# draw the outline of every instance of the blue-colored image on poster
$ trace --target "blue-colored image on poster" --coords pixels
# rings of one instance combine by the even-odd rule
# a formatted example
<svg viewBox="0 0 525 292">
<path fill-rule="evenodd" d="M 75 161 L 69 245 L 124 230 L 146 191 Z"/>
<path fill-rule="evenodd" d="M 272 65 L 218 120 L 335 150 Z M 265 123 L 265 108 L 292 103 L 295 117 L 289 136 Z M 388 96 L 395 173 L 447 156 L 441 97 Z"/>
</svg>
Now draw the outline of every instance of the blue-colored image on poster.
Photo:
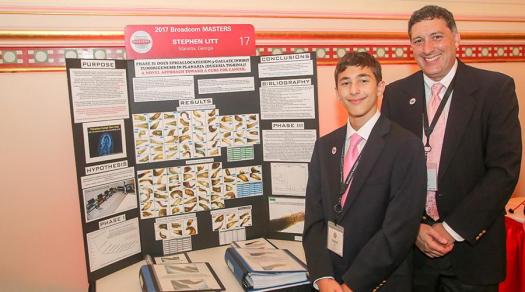
<svg viewBox="0 0 525 292">
<path fill-rule="evenodd" d="M 124 133 L 125 131 L 123 121 L 108 121 L 104 122 L 96 122 L 84 124 L 84 144 L 86 148 L 86 162 L 89 163 L 125 157 L 126 153 L 125 148 L 125 138 Z"/>
</svg>

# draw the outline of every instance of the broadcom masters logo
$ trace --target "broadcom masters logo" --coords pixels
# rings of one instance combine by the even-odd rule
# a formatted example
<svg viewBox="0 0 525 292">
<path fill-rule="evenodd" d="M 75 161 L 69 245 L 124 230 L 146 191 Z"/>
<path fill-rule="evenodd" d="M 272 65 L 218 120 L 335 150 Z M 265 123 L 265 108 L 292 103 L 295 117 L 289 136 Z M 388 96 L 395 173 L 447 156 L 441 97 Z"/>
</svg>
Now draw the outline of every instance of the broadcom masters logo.
<svg viewBox="0 0 525 292">
<path fill-rule="evenodd" d="M 147 53 L 152 48 L 153 42 L 151 37 L 147 32 L 143 31 L 135 31 L 131 36 L 130 40 L 130 44 L 133 50 L 138 53 Z"/>
</svg>

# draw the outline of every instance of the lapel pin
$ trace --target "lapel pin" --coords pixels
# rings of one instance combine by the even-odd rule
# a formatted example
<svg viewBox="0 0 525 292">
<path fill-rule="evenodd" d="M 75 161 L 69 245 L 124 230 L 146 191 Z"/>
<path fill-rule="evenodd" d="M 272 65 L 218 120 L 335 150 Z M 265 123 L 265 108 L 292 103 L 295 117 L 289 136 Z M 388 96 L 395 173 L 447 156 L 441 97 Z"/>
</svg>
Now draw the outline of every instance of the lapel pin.
<svg viewBox="0 0 525 292">
<path fill-rule="evenodd" d="M 411 98 L 409 101 L 410 106 L 411 105 L 414 105 L 416 101 L 416 99 L 415 98 Z"/>
<path fill-rule="evenodd" d="M 337 149 L 338 148 L 334 147 L 332 149 L 332 154 L 335 155 L 337 151 Z"/>
</svg>

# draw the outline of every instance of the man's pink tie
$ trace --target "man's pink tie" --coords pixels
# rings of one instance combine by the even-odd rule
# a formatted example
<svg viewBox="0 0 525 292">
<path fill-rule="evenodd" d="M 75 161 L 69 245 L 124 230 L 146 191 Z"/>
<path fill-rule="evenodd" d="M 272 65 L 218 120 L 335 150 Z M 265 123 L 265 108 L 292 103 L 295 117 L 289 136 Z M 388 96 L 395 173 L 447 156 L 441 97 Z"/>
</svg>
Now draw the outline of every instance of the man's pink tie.
<svg viewBox="0 0 525 292">
<path fill-rule="evenodd" d="M 434 164 L 436 168 L 436 175 L 439 168 L 440 159 L 444 136 L 446 124 L 445 116 L 442 112 L 430 136 L 430 141 L 431 151 L 427 155 L 427 164 L 430 163 Z M 436 83 L 432 85 L 431 92 L 431 100 L 428 107 L 429 125 L 432 120 L 441 102 L 440 92 L 444 86 L 440 83 Z M 426 206 L 426 213 L 434 220 L 439 220 L 439 215 L 436 200 L 436 191 L 427 191 Z"/>
<path fill-rule="evenodd" d="M 351 170 L 359 155 L 358 144 L 364 139 L 355 132 L 349 139 L 349 146 L 344 158 L 343 169 L 344 177 L 345 181 Z M 344 206 L 350 186 L 351 182 L 347 187 L 345 192 L 341 199 L 341 206 Z"/>
</svg>

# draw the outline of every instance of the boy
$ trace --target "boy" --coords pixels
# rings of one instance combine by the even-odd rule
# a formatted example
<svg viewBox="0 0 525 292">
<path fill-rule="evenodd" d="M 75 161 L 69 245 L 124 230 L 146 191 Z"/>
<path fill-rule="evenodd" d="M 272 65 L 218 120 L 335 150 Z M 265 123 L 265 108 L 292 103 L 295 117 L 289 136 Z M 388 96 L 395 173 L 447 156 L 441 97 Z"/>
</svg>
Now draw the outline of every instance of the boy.
<svg viewBox="0 0 525 292">
<path fill-rule="evenodd" d="M 377 109 L 377 100 L 383 93 L 386 84 L 382 80 L 380 64 L 367 52 L 346 53 L 336 66 L 335 75 L 336 95 L 348 113 L 348 124 L 319 139 L 316 143 L 309 168 L 309 176 L 306 194 L 306 207 L 303 243 L 309 272 L 315 287 L 322 291 L 368 291 L 382 287 L 381 291 L 411 291 L 411 276 L 410 257 L 424 207 L 426 190 L 426 172 L 423 146 L 420 139 L 382 116 Z"/>
</svg>

